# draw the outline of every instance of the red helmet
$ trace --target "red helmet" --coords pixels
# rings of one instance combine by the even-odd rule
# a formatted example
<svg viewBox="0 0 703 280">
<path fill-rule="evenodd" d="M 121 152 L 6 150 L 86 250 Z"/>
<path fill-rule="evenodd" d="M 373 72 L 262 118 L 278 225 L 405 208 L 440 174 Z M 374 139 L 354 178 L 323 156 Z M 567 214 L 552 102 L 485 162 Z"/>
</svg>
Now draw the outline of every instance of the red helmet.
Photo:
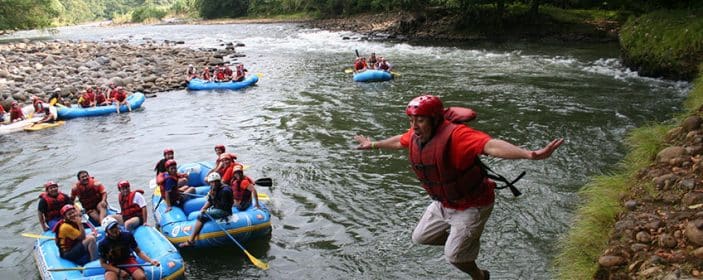
<svg viewBox="0 0 703 280">
<path fill-rule="evenodd" d="M 442 117 L 444 110 L 442 102 L 439 97 L 430 94 L 417 97 L 411 100 L 407 106 L 406 111 L 407 116 L 419 116 Z"/>
<path fill-rule="evenodd" d="M 237 165 L 234 165 L 233 170 L 233 172 L 243 172 L 243 166 L 239 164 L 235 164 Z"/>
<path fill-rule="evenodd" d="M 174 153 L 174 150 L 170 148 L 167 148 L 163 150 L 163 154 L 165 155 L 169 153 L 172 154 Z"/>
<path fill-rule="evenodd" d="M 70 204 L 65 204 L 60 210 L 60 212 L 61 216 L 65 216 L 66 212 L 70 211 L 71 210 L 75 210 L 75 208 L 74 206 Z"/>
<path fill-rule="evenodd" d="M 130 183 L 126 180 L 121 180 L 123 181 L 119 181 L 117 185 L 118 189 L 118 190 L 128 187 L 126 188 L 130 187 Z"/>
<path fill-rule="evenodd" d="M 58 184 L 56 182 L 52 181 L 47 181 L 44 185 L 45 190 L 48 190 L 49 187 L 54 186 L 58 186 Z"/>
<path fill-rule="evenodd" d="M 226 159 L 233 160 L 233 158 L 231 154 L 229 153 L 224 153 L 219 156 L 220 161 L 221 160 Z"/>
<path fill-rule="evenodd" d="M 165 163 L 165 167 L 168 168 L 172 165 L 176 166 L 177 164 L 175 160 L 167 160 Z"/>
<path fill-rule="evenodd" d="M 224 152 L 226 150 L 224 145 L 220 144 L 219 144 L 215 146 L 215 149 L 220 149 Z"/>
</svg>

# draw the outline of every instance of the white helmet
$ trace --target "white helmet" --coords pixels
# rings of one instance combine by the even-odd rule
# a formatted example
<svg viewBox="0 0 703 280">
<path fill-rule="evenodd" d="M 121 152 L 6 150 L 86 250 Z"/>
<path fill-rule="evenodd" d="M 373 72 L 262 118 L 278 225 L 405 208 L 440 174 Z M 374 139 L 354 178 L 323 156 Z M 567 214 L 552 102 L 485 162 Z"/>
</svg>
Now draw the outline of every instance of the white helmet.
<svg viewBox="0 0 703 280">
<path fill-rule="evenodd" d="M 208 175 L 206 179 L 208 183 L 214 181 L 220 181 L 221 179 L 220 173 L 214 172 Z"/>
<path fill-rule="evenodd" d="M 112 225 L 113 223 L 117 224 L 118 223 L 116 219 L 114 217 L 110 216 L 107 216 L 102 220 L 101 225 L 104 230 L 108 230 Z"/>
</svg>

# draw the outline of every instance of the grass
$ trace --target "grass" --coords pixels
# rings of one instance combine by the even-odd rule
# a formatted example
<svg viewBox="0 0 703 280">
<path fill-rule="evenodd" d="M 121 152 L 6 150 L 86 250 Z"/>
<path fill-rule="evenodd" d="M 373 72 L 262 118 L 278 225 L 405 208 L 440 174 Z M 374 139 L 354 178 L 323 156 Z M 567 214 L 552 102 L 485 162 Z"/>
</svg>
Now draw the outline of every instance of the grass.
<svg viewBox="0 0 703 280">
<path fill-rule="evenodd" d="M 690 11 L 686 10 L 664 10 L 647 14 L 637 18 L 630 19 L 622 28 L 620 34 L 620 41 L 626 61 L 631 61 L 633 65 L 641 65 L 641 71 L 648 75 L 661 76 L 679 79 L 691 80 L 697 75 L 699 66 L 703 59 L 703 11 L 699 10 Z"/>
<path fill-rule="evenodd" d="M 620 200 L 622 195 L 630 192 L 632 186 L 638 185 L 651 196 L 656 191 L 652 182 L 639 182 L 636 177 L 637 172 L 652 163 L 656 155 L 665 145 L 665 134 L 675 126 L 668 123 L 662 124 L 653 124 L 632 130 L 625 141 L 631 149 L 620 164 L 620 169 L 614 174 L 606 176 L 597 176 L 579 192 L 584 202 L 575 215 L 572 227 L 568 233 L 559 243 L 560 252 L 555 259 L 554 267 L 558 279 L 593 279 L 598 269 L 598 258 L 608 246 L 611 231 L 618 215 L 623 209 Z M 698 112 L 698 108 L 703 104 L 703 74 L 696 80 L 688 98 L 684 102 L 687 113 L 676 117 L 672 123 L 680 123 L 686 116 Z"/>
</svg>

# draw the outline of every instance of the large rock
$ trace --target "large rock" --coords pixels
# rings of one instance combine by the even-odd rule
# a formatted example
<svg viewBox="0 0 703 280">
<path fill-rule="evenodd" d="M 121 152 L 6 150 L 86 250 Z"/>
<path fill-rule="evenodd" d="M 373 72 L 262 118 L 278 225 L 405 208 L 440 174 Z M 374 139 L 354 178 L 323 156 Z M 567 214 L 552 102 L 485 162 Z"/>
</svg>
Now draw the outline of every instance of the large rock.
<svg viewBox="0 0 703 280">
<path fill-rule="evenodd" d="M 672 159 L 686 155 L 687 153 L 684 147 L 678 146 L 671 146 L 673 147 L 669 147 L 665 148 L 658 153 L 656 157 L 658 163 L 667 163 Z"/>
<path fill-rule="evenodd" d="M 696 219 L 698 220 L 690 221 L 688 222 L 685 229 L 685 234 L 689 241 L 699 246 L 703 246 L 703 219 Z"/>
<path fill-rule="evenodd" d="M 682 128 L 684 132 L 687 132 L 699 129 L 703 121 L 699 116 L 690 116 L 684 120 L 681 125 Z"/>
<path fill-rule="evenodd" d="M 601 256 L 598 261 L 598 263 L 602 266 L 607 268 L 611 267 L 618 266 L 625 264 L 626 260 L 623 258 L 619 256 L 611 256 L 607 255 L 605 256 Z"/>
</svg>

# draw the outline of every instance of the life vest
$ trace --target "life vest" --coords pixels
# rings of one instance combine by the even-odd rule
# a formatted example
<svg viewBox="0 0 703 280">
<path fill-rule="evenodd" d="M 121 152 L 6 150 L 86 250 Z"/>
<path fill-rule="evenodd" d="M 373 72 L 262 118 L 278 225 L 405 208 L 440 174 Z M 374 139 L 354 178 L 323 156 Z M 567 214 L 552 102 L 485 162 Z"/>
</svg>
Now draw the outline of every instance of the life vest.
<svg viewBox="0 0 703 280">
<path fill-rule="evenodd" d="M 178 184 L 179 176 L 172 176 L 168 173 L 161 173 L 157 178 L 157 185 L 159 181 L 158 177 L 160 176 L 163 178 L 162 182 L 159 186 L 161 193 L 162 198 L 166 194 L 165 185 L 166 180 L 170 178 L 176 181 L 176 186 L 171 191 L 169 194 L 169 201 L 173 204 L 178 200 L 179 200 L 180 195 L 180 191 L 178 189 Z"/>
<path fill-rule="evenodd" d="M 121 214 L 124 221 L 125 221 L 133 217 L 141 217 L 142 211 L 141 207 L 137 204 L 133 202 L 136 193 L 138 192 L 144 194 L 144 190 L 136 190 L 131 192 L 126 196 L 120 194 L 118 198 L 121 210 Z"/>
<path fill-rule="evenodd" d="M 390 67 L 387 62 L 382 62 L 380 63 L 379 64 L 378 69 L 384 70 L 388 70 Z"/>
<path fill-rule="evenodd" d="M 33 106 L 35 113 L 38 113 L 43 111 L 44 106 L 43 101 L 39 100 L 40 99 L 37 99 L 33 100 Z"/>
<path fill-rule="evenodd" d="M 125 93 L 126 92 L 119 91 L 114 95 L 114 99 L 118 101 L 119 102 L 123 102 L 126 98 L 127 97 Z"/>
<path fill-rule="evenodd" d="M 67 222 L 63 219 L 59 220 L 51 230 L 56 233 L 54 238 L 56 246 L 60 249 L 59 250 L 60 255 L 63 259 L 65 252 L 70 250 L 75 244 L 82 241 L 77 239 L 61 238 L 59 236 L 59 232 L 62 225 L 66 224 L 77 229 L 79 228 L 71 223 Z M 61 244 L 63 239 L 63 245 Z"/>
<path fill-rule="evenodd" d="M 13 106 L 10 110 L 10 121 L 15 121 L 13 120 L 24 118 L 24 115 L 21 108 L 18 106 L 14 107 Z"/>
<path fill-rule="evenodd" d="M 248 176 L 244 176 L 241 180 L 237 180 L 233 179 L 232 182 L 231 186 L 233 194 L 233 199 L 236 201 L 240 201 L 240 202 L 251 199 L 251 191 L 249 191 L 247 187 L 242 187 L 242 183 L 245 181 L 249 181 L 250 184 L 253 184 L 253 182 Z"/>
<path fill-rule="evenodd" d="M 360 60 L 356 62 L 355 62 L 354 66 L 355 70 L 362 70 L 367 67 L 366 63 L 364 61 Z"/>
<path fill-rule="evenodd" d="M 94 185 L 95 181 L 93 177 L 90 177 L 88 183 L 86 186 L 81 185 L 79 181 L 75 185 L 78 191 L 78 196 L 81 203 L 84 209 L 88 210 L 97 208 L 98 203 L 102 202 L 102 195 L 99 190 L 97 186 Z"/>
<path fill-rule="evenodd" d="M 225 79 L 225 75 L 223 71 L 217 71 L 216 75 L 216 79 L 219 80 L 223 80 Z"/>
<path fill-rule="evenodd" d="M 433 137 L 423 146 L 420 145 L 420 138 L 413 134 L 409 148 L 409 157 L 413 171 L 421 182 L 422 186 L 428 193 L 432 199 L 440 201 L 446 206 L 458 206 L 457 202 L 476 196 L 488 190 L 490 182 L 484 175 L 485 173 L 482 169 L 482 165 L 476 163 L 465 170 L 459 170 L 454 167 L 451 161 L 450 150 L 449 144 L 451 140 L 452 133 L 459 125 L 444 121 L 437 129 Z"/>
<path fill-rule="evenodd" d="M 211 76 L 209 71 L 203 71 L 202 75 L 204 80 L 210 80 Z"/>
<path fill-rule="evenodd" d="M 60 192 L 57 197 L 51 197 L 47 192 L 43 192 L 38 196 L 41 198 L 47 203 L 47 211 L 44 215 L 47 222 L 57 217 L 61 217 L 60 213 L 60 209 L 64 206 L 69 199 L 68 196 Z"/>
<path fill-rule="evenodd" d="M 104 94 L 102 93 L 98 93 L 96 96 L 96 103 L 99 105 L 105 102 L 106 102 L 106 98 Z"/>
</svg>

